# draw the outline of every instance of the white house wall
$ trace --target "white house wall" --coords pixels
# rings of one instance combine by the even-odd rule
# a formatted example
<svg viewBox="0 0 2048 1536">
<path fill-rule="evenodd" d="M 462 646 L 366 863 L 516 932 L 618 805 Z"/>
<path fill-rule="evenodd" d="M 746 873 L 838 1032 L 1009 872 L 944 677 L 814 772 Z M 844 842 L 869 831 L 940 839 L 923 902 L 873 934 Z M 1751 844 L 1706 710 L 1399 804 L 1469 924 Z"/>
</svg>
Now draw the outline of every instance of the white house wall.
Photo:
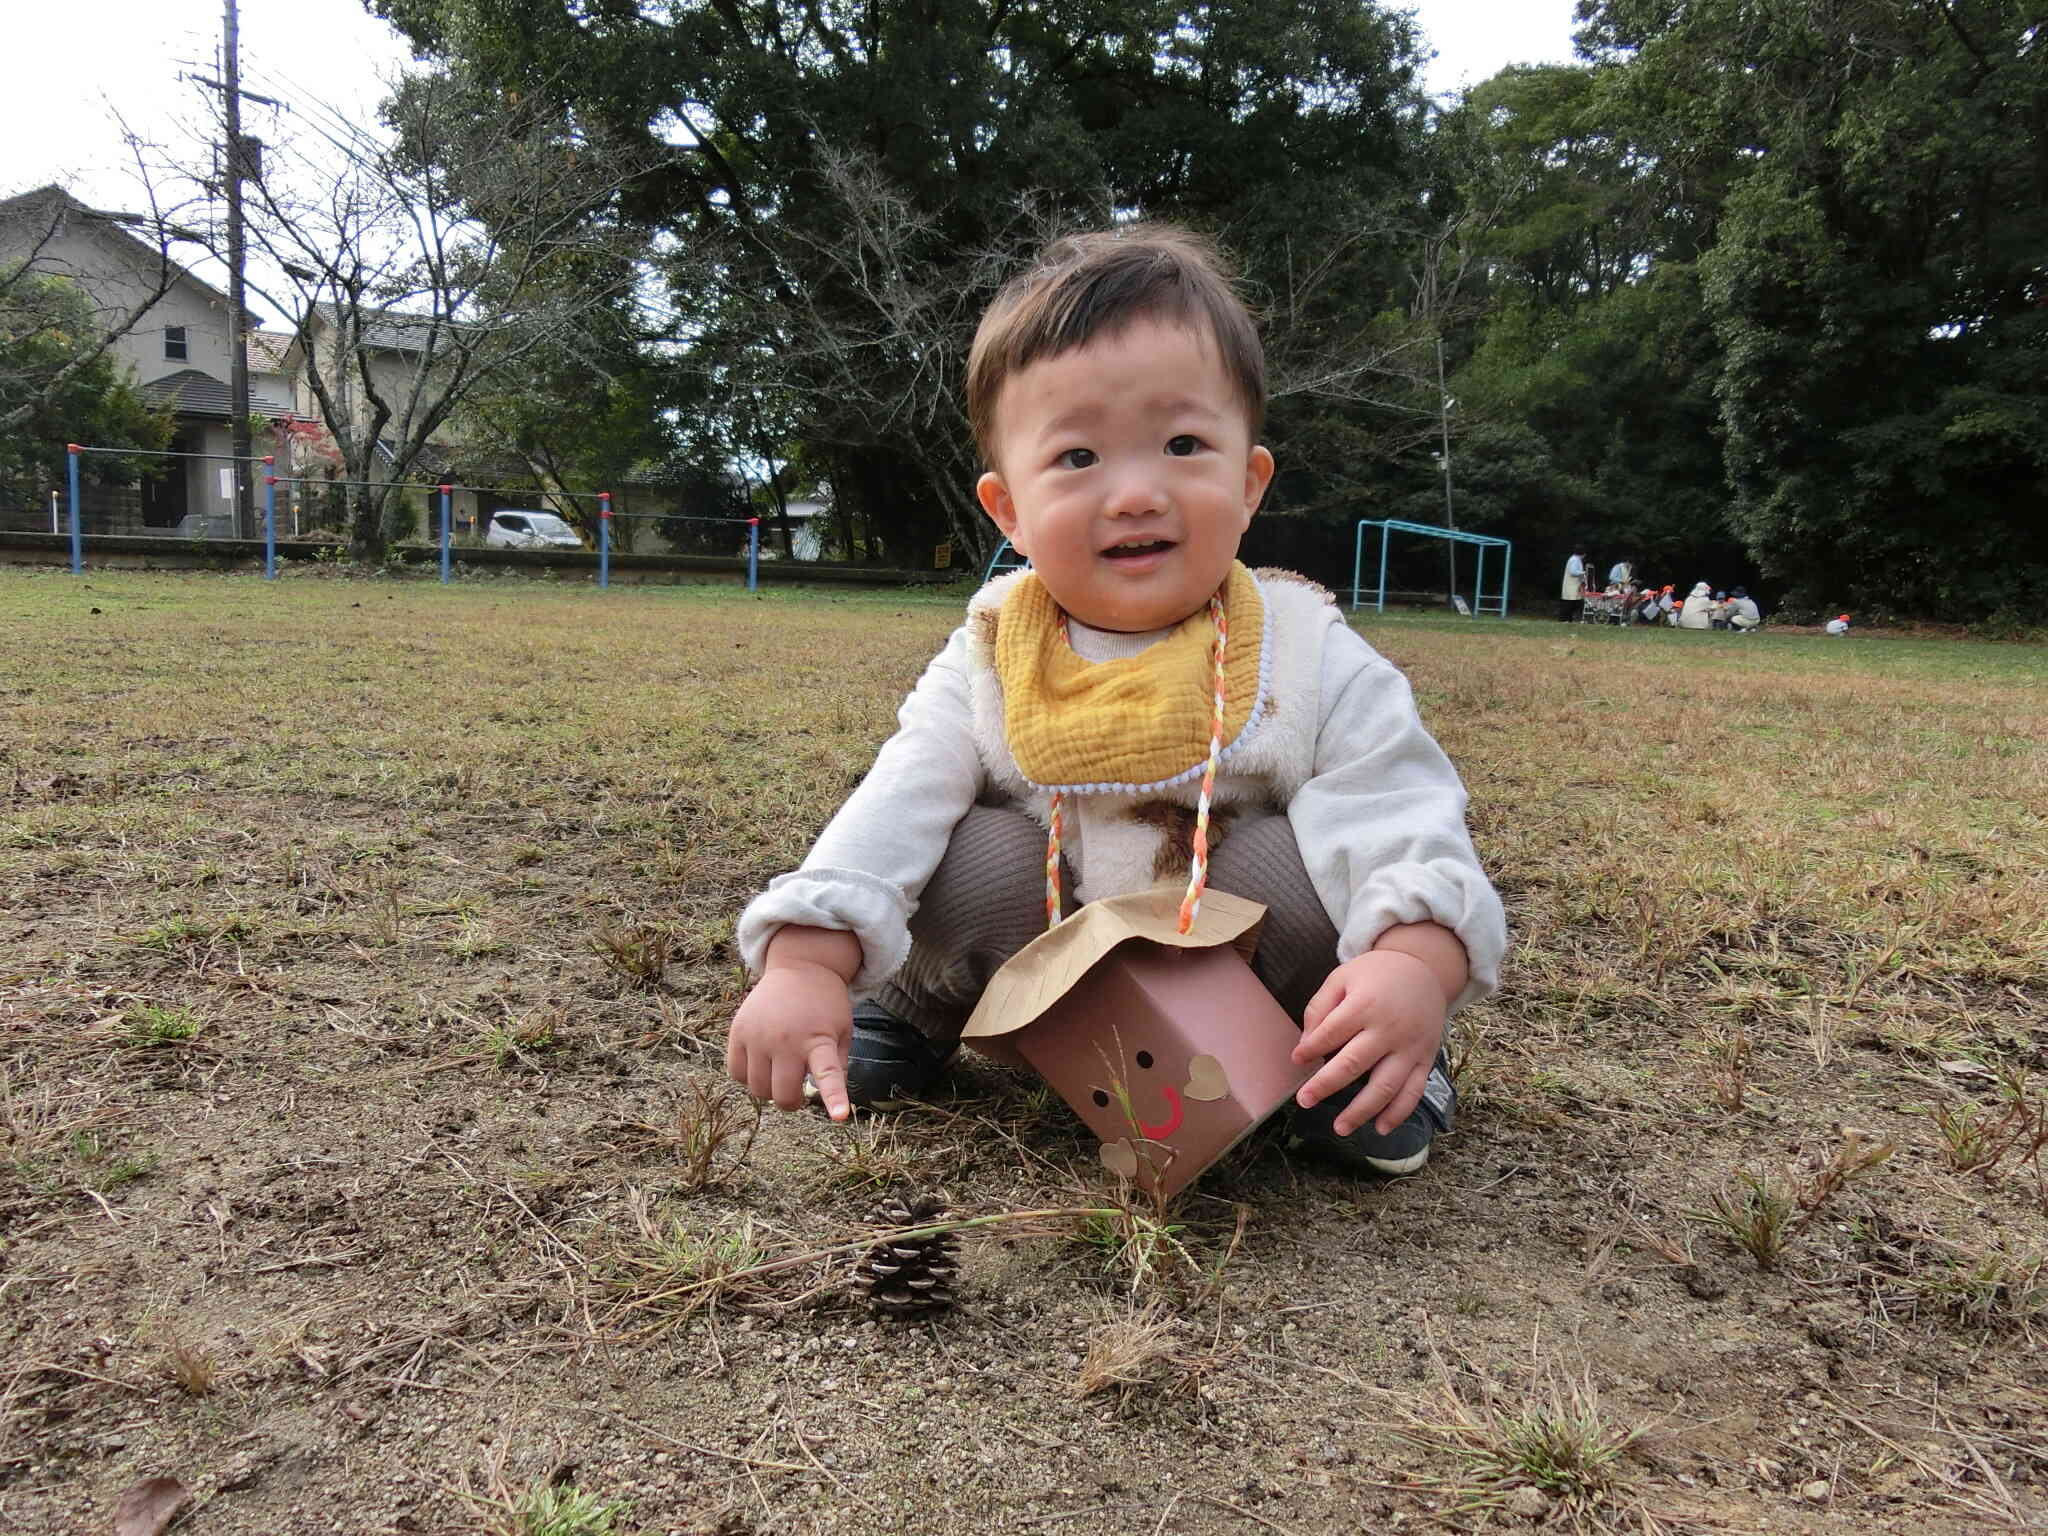
<svg viewBox="0 0 2048 1536">
<path fill-rule="evenodd" d="M 119 359 L 134 367 L 137 382 L 146 383 L 190 367 L 224 381 L 229 377 L 230 355 L 226 303 L 182 273 L 169 291 L 113 349 Z M 73 279 L 91 300 L 102 325 L 112 328 L 148 295 L 159 279 L 145 252 L 134 248 L 126 234 L 74 213 L 66 217 L 62 231 L 43 244 L 35 270 Z M 28 250 L 6 246 L 45 228 L 40 220 L 0 221 L 0 257 L 18 261 Z M 186 329 L 187 357 L 178 361 L 164 358 L 165 330 L 176 325 Z"/>
</svg>

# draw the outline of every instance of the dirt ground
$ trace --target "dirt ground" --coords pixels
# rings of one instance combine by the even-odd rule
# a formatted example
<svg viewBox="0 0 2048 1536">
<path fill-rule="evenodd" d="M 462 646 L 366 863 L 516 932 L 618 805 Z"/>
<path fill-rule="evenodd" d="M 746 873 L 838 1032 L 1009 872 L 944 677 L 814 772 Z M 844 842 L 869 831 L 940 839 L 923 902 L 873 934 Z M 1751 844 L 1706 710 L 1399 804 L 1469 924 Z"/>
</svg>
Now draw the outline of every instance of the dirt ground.
<svg viewBox="0 0 2048 1536">
<path fill-rule="evenodd" d="M 1460 1123 L 1419 1178 L 1360 1183 L 1258 1136 L 1166 1214 L 1117 1192 L 1064 1107 L 1009 1068 L 969 1064 L 931 1105 L 836 1128 L 814 1114 L 757 1116 L 722 1080 L 723 1025 L 743 987 L 729 939 L 744 897 L 793 861 L 886 734 L 897 700 L 957 618 L 961 598 L 555 589 L 549 584 L 0 572 L 0 1419 L 0 1533 L 107 1533 L 122 1493 L 150 1476 L 183 1483 L 191 1533 L 1312 1532 L 1519 1529 L 1828 1532 L 2048 1529 L 2048 1186 L 2048 823 L 2048 663 L 2037 648 L 1573 631 L 1540 622 L 1362 625 L 1402 666 L 1472 789 L 1475 837 L 1506 898 L 1518 945 L 1504 992 L 1460 1020 Z M 895 1188 L 942 1192 L 962 1222 L 960 1305 L 915 1328 L 873 1320 L 847 1282 L 878 1195 Z"/>
</svg>

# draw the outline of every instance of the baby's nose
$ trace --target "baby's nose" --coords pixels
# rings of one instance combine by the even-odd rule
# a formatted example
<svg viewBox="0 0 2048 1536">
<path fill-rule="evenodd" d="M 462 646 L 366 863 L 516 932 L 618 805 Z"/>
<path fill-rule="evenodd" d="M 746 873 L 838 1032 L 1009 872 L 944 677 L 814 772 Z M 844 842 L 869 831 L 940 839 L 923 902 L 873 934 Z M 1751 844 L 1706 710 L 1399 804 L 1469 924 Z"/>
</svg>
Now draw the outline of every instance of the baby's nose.
<svg viewBox="0 0 2048 1536">
<path fill-rule="evenodd" d="M 1146 466 L 1132 466 L 1118 472 L 1111 483 L 1104 508 L 1112 516 L 1141 515 L 1162 509 L 1165 504 L 1165 494 L 1158 474 Z"/>
</svg>

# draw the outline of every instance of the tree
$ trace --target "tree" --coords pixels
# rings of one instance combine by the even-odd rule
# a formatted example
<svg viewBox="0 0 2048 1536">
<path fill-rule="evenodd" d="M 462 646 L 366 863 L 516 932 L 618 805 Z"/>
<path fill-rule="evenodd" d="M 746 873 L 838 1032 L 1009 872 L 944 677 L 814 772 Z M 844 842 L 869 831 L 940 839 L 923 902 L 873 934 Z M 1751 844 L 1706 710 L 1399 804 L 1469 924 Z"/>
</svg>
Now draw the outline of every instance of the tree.
<svg viewBox="0 0 2048 1536">
<path fill-rule="evenodd" d="M 2036 8 L 2015 0 L 1840 0 L 1828 5 L 1757 7 L 1738 0 L 1587 0 L 1585 40 L 1637 81 L 1674 144 L 1716 135 L 1734 151 L 1714 246 L 1699 259 L 1705 303 L 1724 355 L 1717 391 L 1737 527 L 1752 555 L 1807 604 L 1844 602 L 1968 619 L 2002 608 L 2037 612 L 2048 591 L 2048 314 L 2048 60 Z"/>
<path fill-rule="evenodd" d="M 1305 463 L 1342 444 L 1339 421 L 1309 404 L 1336 400 L 1338 418 L 1370 414 L 1372 394 L 1413 347 L 1390 357 L 1375 316 L 1403 309 L 1404 259 L 1415 243 L 1423 103 L 1413 81 L 1413 38 L 1405 15 L 1353 0 L 1239 0 L 1188 8 L 1099 0 L 1021 7 L 1002 0 L 774 0 L 752 7 L 688 0 L 658 10 L 621 3 L 572 8 L 542 0 L 378 0 L 418 45 L 517 103 L 541 97 L 575 120 L 677 150 L 673 161 L 634 189 L 630 206 L 665 231 L 679 364 L 706 409 L 793 419 L 793 436 L 846 517 L 877 531 L 891 556 L 912 558 L 943 537 L 978 552 L 993 540 L 970 492 L 977 466 L 961 412 L 963 361 L 979 313 L 1018 260 L 1049 233 L 1137 214 L 1176 218 L 1216 234 L 1242 262 L 1252 292 L 1273 310 L 1276 453 Z"/>
<path fill-rule="evenodd" d="M 295 317 L 305 379 L 350 482 L 350 543 L 357 558 L 376 559 L 387 541 L 386 510 L 394 488 L 416 477 L 423 459 L 468 401 L 518 389 L 549 359 L 557 367 L 635 288 L 643 236 L 616 213 L 620 196 L 659 157 L 650 150 L 629 151 L 546 110 L 480 112 L 476 93 L 459 75 L 408 78 L 385 105 L 382 136 L 330 126 L 313 150 L 276 147 L 262 181 L 251 186 L 251 242 L 287 286 L 268 301 Z"/>
<path fill-rule="evenodd" d="M 43 487 L 61 484 L 67 476 L 66 443 L 78 441 L 146 453 L 164 448 L 171 435 L 171 411 L 150 405 L 134 386 L 130 370 L 105 345 L 99 327 L 100 313 L 82 289 L 67 279 L 16 272 L 0 294 L 0 494 L 26 503 Z M 107 484 L 130 484 L 148 468 L 146 460 L 95 453 L 81 466 L 84 475 Z"/>
</svg>

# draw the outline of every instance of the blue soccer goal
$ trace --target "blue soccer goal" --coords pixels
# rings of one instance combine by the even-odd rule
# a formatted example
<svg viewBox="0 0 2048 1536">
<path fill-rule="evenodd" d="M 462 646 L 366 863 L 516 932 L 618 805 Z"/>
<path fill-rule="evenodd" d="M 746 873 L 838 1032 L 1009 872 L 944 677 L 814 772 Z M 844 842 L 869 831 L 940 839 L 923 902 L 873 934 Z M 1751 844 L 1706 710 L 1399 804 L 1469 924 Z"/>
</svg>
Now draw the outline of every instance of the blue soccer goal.
<svg viewBox="0 0 2048 1536">
<path fill-rule="evenodd" d="M 1357 524 L 1354 557 L 1354 574 L 1351 607 L 1355 612 L 1362 600 L 1366 529 L 1373 526 L 1381 531 L 1375 610 L 1384 612 L 1387 583 L 1387 560 L 1390 537 L 1398 532 L 1478 546 L 1478 557 L 1471 608 L 1474 614 L 1506 617 L 1512 547 L 1509 540 L 1444 527 L 1391 520 L 1362 520 Z M 1490 595 L 1486 588 L 1487 552 L 1491 548 L 1501 549 L 1499 589 Z"/>
</svg>

